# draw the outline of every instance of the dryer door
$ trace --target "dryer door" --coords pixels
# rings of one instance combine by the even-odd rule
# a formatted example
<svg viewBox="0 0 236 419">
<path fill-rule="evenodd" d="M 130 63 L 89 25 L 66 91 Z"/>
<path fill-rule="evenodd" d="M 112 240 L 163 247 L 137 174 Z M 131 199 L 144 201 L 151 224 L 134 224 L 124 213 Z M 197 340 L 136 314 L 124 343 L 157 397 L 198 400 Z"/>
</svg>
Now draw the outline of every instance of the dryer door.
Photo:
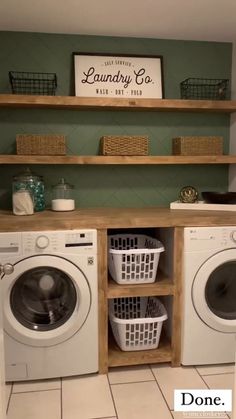
<svg viewBox="0 0 236 419">
<path fill-rule="evenodd" d="M 214 330 L 227 333 L 236 333 L 236 249 L 229 249 L 218 253 L 208 259 L 200 268 L 195 276 L 192 288 L 192 299 L 194 307 L 201 320 Z"/>
<path fill-rule="evenodd" d="M 47 255 L 37 255 L 22 260 L 14 265 L 14 272 L 10 275 L 3 276 L 4 318 L 4 326 L 6 333 L 19 342 L 33 346 L 50 346 L 58 344 L 66 340 L 76 333 L 83 325 L 89 313 L 91 302 L 91 295 L 89 286 L 86 278 L 83 272 L 73 263 L 62 257 Z"/>
</svg>

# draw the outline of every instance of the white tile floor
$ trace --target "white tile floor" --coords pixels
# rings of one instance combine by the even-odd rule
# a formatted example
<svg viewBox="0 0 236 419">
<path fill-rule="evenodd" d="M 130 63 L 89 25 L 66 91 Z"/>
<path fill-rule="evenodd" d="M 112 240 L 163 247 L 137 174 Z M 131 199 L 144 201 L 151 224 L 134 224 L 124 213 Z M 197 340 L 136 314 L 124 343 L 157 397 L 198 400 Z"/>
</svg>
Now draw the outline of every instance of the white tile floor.
<svg viewBox="0 0 236 419">
<path fill-rule="evenodd" d="M 185 367 L 173 368 L 168 364 L 156 364 L 147 366 L 114 368 L 110 370 L 108 375 L 93 375 L 41 381 L 7 384 L 7 403 L 8 407 L 7 414 L 7 419 L 111 419 L 191 419 L 196 418 L 196 414 L 177 413 L 173 411 L 173 390 L 179 388 L 199 389 L 210 388 L 233 388 L 234 365 L 201 367 Z M 206 416 L 201 414 L 200 418 L 229 418 L 231 414 L 211 414 Z"/>
</svg>

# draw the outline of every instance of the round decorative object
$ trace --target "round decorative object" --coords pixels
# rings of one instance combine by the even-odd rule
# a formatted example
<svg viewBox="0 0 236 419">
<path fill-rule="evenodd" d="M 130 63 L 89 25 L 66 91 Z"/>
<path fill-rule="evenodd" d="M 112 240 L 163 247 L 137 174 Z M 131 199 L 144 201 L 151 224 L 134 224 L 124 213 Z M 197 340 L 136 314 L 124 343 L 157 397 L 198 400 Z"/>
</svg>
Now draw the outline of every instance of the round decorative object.
<svg viewBox="0 0 236 419">
<path fill-rule="evenodd" d="M 192 186 L 184 186 L 180 191 L 179 196 L 179 200 L 184 203 L 193 203 L 197 201 L 198 199 L 198 191 Z"/>
</svg>

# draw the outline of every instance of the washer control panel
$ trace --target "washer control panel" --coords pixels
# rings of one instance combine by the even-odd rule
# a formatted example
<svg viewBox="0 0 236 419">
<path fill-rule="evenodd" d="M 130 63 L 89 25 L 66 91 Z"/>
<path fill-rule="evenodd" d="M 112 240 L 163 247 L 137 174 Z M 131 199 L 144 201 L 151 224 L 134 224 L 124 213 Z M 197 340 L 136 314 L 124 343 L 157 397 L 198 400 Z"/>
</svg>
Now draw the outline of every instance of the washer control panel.
<svg viewBox="0 0 236 419">
<path fill-rule="evenodd" d="M 236 227 L 232 226 L 228 227 L 200 227 L 184 228 L 184 252 L 193 251 L 201 251 L 219 249 L 219 250 L 229 248 L 236 248 Z"/>
<path fill-rule="evenodd" d="M 89 252 L 97 253 L 97 230 L 66 230 L 64 231 L 52 231 L 30 232 L 26 232 L 20 233 L 22 236 L 22 242 L 23 254 L 59 253 L 62 254 L 72 254 L 91 253 Z"/>
</svg>

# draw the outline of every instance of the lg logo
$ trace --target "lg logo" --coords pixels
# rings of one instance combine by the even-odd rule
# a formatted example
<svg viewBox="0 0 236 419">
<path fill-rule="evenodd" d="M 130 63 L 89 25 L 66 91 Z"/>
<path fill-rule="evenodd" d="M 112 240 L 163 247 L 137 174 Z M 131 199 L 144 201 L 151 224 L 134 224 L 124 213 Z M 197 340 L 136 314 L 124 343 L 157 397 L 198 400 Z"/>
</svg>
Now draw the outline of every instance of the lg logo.
<svg viewBox="0 0 236 419">
<path fill-rule="evenodd" d="M 94 257 L 88 257 L 87 260 L 87 264 L 89 265 L 93 265 L 94 263 Z"/>
</svg>

